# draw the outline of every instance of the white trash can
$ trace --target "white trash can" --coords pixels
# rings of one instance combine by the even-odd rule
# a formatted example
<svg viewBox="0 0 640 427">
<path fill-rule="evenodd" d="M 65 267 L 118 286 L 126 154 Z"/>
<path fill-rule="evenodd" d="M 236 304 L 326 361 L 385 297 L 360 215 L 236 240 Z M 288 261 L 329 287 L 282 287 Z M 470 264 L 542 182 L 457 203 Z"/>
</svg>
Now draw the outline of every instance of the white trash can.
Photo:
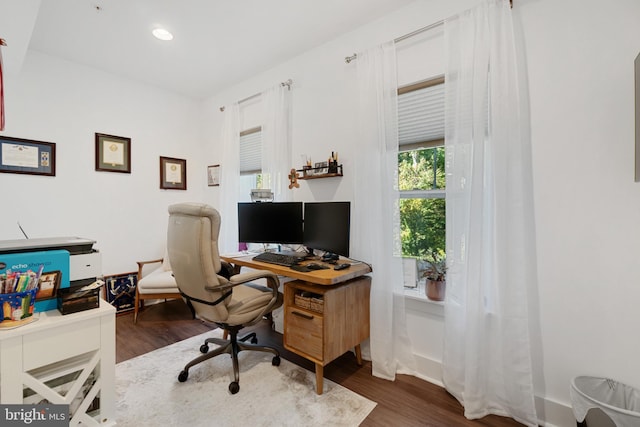
<svg viewBox="0 0 640 427">
<path fill-rule="evenodd" d="M 590 409 L 599 409 L 603 412 L 614 422 L 616 427 L 640 427 L 640 391 L 627 385 L 610 379 L 585 376 L 578 376 L 571 381 L 570 393 L 573 410 L 576 420 L 580 423 L 584 421 Z M 590 427 L 587 419 L 587 427 Z"/>
</svg>

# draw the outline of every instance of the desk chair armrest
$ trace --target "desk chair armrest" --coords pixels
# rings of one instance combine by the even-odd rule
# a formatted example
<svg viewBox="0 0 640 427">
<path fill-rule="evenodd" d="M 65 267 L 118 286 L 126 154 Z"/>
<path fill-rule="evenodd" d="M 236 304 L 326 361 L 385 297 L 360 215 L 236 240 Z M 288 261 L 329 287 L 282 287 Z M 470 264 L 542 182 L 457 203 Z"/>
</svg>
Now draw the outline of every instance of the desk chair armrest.
<svg viewBox="0 0 640 427">
<path fill-rule="evenodd" d="M 269 271 L 263 270 L 256 270 L 234 275 L 230 277 L 229 282 L 234 286 L 252 281 L 263 278 L 267 279 L 267 283 L 270 288 L 274 287 L 275 284 L 275 292 L 277 292 L 279 285 L 279 280 L 277 275 Z"/>
<path fill-rule="evenodd" d="M 138 261 L 136 262 L 138 266 L 138 279 L 139 281 L 142 277 L 142 271 L 145 265 L 156 263 L 162 263 L 164 259 L 160 257 L 160 259 L 149 260 L 145 261 Z"/>
</svg>

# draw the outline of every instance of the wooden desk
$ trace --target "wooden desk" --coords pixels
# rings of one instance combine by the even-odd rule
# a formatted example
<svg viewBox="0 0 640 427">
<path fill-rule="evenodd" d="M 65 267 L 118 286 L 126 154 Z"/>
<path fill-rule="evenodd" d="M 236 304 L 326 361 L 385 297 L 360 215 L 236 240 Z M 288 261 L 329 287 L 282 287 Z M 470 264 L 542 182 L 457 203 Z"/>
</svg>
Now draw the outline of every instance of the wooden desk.
<svg viewBox="0 0 640 427">
<path fill-rule="evenodd" d="M 358 364 L 362 364 L 360 343 L 369 337 L 369 301 L 371 278 L 365 275 L 371 271 L 370 267 L 363 263 L 355 263 L 347 269 L 339 271 L 331 269 L 299 272 L 286 267 L 252 260 L 252 256 L 236 258 L 222 256 L 221 258 L 239 268 L 243 266 L 258 269 L 268 270 L 280 275 L 298 279 L 284 284 L 284 327 L 283 340 L 285 348 L 313 362 L 315 366 L 317 395 L 323 393 L 323 367 L 354 347 Z"/>
</svg>

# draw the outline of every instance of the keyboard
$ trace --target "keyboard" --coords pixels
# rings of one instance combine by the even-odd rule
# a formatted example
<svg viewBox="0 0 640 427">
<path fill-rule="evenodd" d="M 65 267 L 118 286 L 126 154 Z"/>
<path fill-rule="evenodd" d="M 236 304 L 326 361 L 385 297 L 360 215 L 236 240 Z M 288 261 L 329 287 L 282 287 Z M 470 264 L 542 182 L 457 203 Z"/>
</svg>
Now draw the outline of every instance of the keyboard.
<svg viewBox="0 0 640 427">
<path fill-rule="evenodd" d="M 299 256 L 280 253 L 272 252 L 264 252 L 259 254 L 252 258 L 255 261 L 263 262 L 267 263 L 280 265 L 290 267 L 299 263 L 303 258 Z"/>
</svg>

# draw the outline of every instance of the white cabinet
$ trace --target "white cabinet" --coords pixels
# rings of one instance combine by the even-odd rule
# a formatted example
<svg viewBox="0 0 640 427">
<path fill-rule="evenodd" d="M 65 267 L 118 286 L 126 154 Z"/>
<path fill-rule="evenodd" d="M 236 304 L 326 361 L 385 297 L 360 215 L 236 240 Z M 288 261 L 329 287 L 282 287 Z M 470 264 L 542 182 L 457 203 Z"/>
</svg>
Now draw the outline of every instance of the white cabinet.
<svg viewBox="0 0 640 427">
<path fill-rule="evenodd" d="M 115 424 L 115 308 L 101 299 L 101 307 L 63 316 L 56 309 L 40 313 L 38 320 L 27 325 L 13 329 L 0 331 L 0 404 L 38 403 L 43 400 L 56 404 L 69 404 L 71 412 L 70 426 L 110 426 Z"/>
</svg>

